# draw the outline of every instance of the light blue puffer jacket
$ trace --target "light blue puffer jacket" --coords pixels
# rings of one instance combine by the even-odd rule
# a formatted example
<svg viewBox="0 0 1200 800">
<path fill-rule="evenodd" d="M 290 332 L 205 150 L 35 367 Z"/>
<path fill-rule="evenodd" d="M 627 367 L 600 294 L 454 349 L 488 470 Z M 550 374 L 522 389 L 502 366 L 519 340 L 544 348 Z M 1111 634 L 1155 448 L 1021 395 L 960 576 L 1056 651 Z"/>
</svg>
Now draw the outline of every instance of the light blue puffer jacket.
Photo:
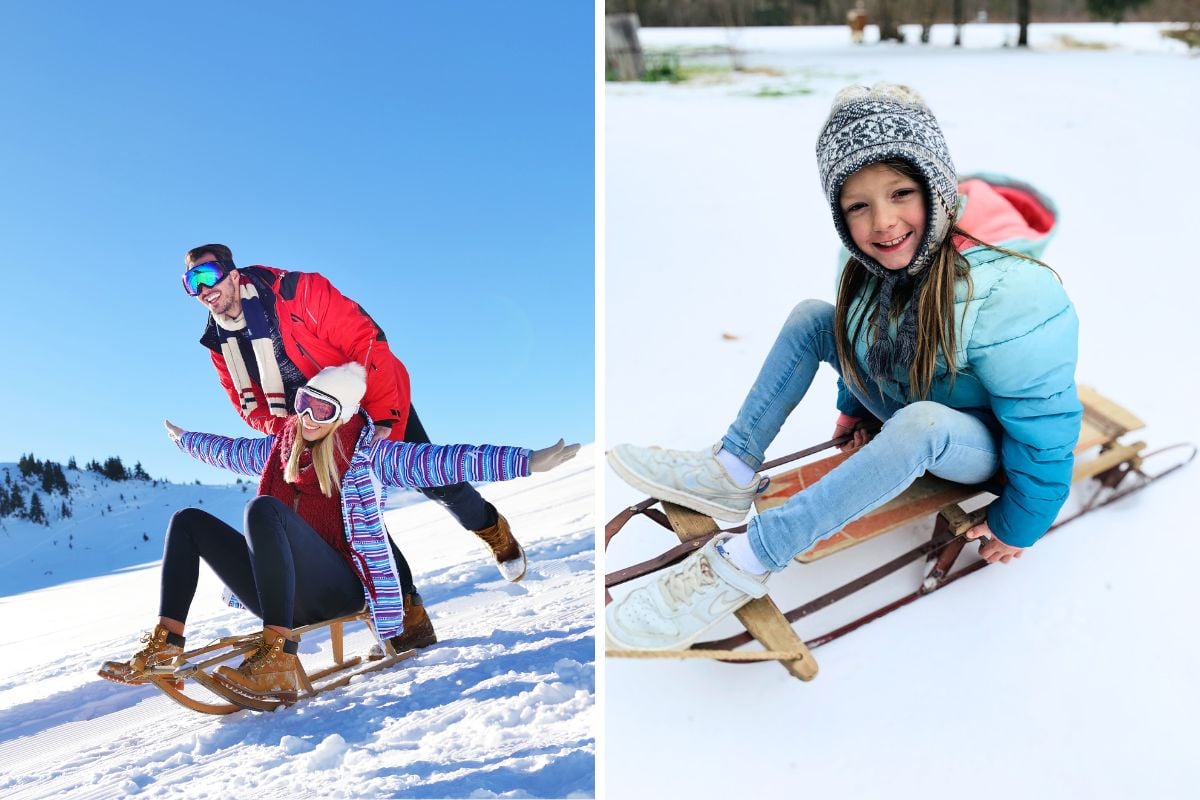
<svg viewBox="0 0 1200 800">
<path fill-rule="evenodd" d="M 1075 382 L 1078 320 L 1064 289 L 1052 271 L 1032 262 L 978 245 L 962 251 L 970 266 L 973 287 L 969 301 L 965 281 L 957 287 L 955 309 L 958 371 L 952 387 L 942 359 L 928 399 L 961 410 L 991 412 L 1001 427 L 1000 455 L 1006 483 L 998 498 L 988 509 L 988 525 L 1003 542 L 1016 547 L 1030 547 L 1048 530 L 1066 499 L 1070 488 L 1074 448 L 1079 435 L 1082 413 Z M 997 243 L 1038 257 L 1053 232 L 1053 227 L 1038 237 L 1017 237 Z M 882 386 L 883 392 L 898 403 L 909 403 L 907 374 L 897 369 L 896 383 Z M 853 416 L 863 416 L 867 410 L 839 383 L 839 409 Z M 860 374 L 865 376 L 867 342 L 865 335 L 855 342 Z M 1033 192 L 1032 196 L 1056 217 L 1052 203 Z M 974 233 L 969 213 L 960 216 L 961 227 Z M 979 201 L 996 215 L 995 195 Z M 1005 180 L 989 174 L 987 183 Z M 970 211 L 971 199 L 967 197 L 965 212 Z"/>
</svg>

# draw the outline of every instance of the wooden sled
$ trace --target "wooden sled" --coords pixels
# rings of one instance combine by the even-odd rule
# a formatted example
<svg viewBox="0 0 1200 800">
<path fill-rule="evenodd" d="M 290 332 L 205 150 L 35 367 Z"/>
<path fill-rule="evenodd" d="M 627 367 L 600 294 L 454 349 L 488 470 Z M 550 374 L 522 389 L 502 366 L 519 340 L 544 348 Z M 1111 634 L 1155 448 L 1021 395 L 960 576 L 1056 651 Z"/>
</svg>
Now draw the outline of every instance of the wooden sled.
<svg viewBox="0 0 1200 800">
<path fill-rule="evenodd" d="M 706 657 L 741 662 L 777 659 L 793 676 L 810 681 L 818 672 L 810 651 L 985 566 L 988 562 L 977 560 L 953 572 L 954 564 L 968 540 L 962 535 L 986 518 L 986 504 L 968 513 L 961 504 L 988 497 L 989 484 L 964 486 L 927 475 L 917 480 L 899 496 L 852 522 L 796 558 L 807 565 L 936 513 L 930 541 L 801 606 L 783 613 L 769 596 L 751 602 L 736 614 L 747 632 L 719 640 L 694 644 L 691 650 L 650 653 L 611 650 L 609 655 L 621 657 Z M 1182 444 L 1147 454 L 1144 442 L 1121 443 L 1120 438 L 1143 427 L 1140 419 L 1088 387 L 1078 387 L 1084 410 L 1072 482 L 1094 481 L 1097 487 L 1078 513 L 1056 523 L 1052 530 L 1102 505 L 1112 502 L 1191 461 L 1197 448 Z M 606 527 L 606 545 L 633 515 L 646 515 L 675 532 L 682 544 L 652 559 L 606 575 L 606 603 L 612 601 L 607 589 L 682 560 L 721 532 L 713 518 L 663 501 L 661 513 L 652 507 L 658 502 L 650 498 L 619 513 Z M 828 633 L 804 642 L 790 625 L 849 596 L 924 557 L 927 565 L 924 579 L 915 591 Z M 754 501 L 759 513 L 784 503 L 796 493 L 818 481 L 853 454 L 835 454 L 771 477 L 769 486 Z M 1152 476 L 1142 470 L 1143 459 L 1179 447 L 1191 447 L 1190 456 Z M 765 470 L 817 453 L 850 440 L 844 436 L 763 465 Z M 757 640 L 767 652 L 739 652 L 733 649 Z M 1137 476 L 1137 485 L 1118 490 L 1128 476 Z"/>
<path fill-rule="evenodd" d="M 256 647 L 257 635 L 224 637 L 206 645 L 180 654 L 172 664 L 149 668 L 146 674 L 151 683 L 172 699 L 187 708 L 201 713 L 222 715 L 245 709 L 261 711 L 273 711 L 288 704 L 278 700 L 248 697 L 232 690 L 217 680 L 213 675 L 218 666 L 252 652 Z M 332 648 L 333 664 L 310 673 L 301 659 L 299 670 L 300 688 L 296 701 L 303 700 L 329 690 L 346 685 L 356 676 L 387 668 L 416 654 L 416 649 L 397 655 L 388 641 L 382 655 L 344 657 L 344 625 L 359 622 L 371 627 L 370 613 L 365 609 L 359 613 L 294 629 L 293 636 L 302 636 L 328 627 Z"/>
</svg>

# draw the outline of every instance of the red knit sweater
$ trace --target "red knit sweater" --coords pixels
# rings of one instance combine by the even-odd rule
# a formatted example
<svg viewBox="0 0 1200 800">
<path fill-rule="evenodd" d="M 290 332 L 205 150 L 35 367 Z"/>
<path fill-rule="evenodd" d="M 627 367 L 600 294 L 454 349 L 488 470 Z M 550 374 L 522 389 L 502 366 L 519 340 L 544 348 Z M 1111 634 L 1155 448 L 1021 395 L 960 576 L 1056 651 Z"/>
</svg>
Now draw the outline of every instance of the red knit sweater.
<svg viewBox="0 0 1200 800">
<path fill-rule="evenodd" d="M 322 493 L 308 447 L 301 441 L 305 449 L 300 458 L 300 468 L 297 483 L 288 483 L 284 478 L 284 470 L 298 434 L 298 417 L 293 415 L 287 419 L 283 430 L 277 435 L 260 480 L 258 495 L 276 497 L 289 506 L 340 554 L 374 595 L 374 589 L 369 580 L 369 572 L 358 562 L 362 560 L 350 547 L 346 537 L 341 505 L 341 482 L 364 424 L 361 416 L 356 415 L 333 434 L 336 438 L 335 457 L 338 479 L 331 496 L 327 497 Z"/>
</svg>

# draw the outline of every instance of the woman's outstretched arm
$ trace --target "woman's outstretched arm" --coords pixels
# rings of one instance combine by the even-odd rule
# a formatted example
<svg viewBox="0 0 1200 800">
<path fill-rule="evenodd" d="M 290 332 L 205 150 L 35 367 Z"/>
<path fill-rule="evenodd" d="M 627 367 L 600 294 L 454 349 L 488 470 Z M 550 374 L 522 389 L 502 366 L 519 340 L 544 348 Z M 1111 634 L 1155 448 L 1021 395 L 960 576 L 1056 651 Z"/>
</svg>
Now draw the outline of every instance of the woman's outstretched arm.
<svg viewBox="0 0 1200 800">
<path fill-rule="evenodd" d="M 383 483 L 390 486 L 415 487 L 443 486 L 461 482 L 492 482 L 526 476 L 535 471 L 547 471 L 573 457 L 579 448 L 578 444 L 565 445 L 562 440 L 552 446 L 536 451 L 518 447 L 486 445 L 435 445 L 383 440 L 371 446 L 370 456 L 372 469 Z"/>
<path fill-rule="evenodd" d="M 185 431 L 168 420 L 164 420 L 168 435 L 183 452 L 207 464 L 243 475 L 257 477 L 265 467 L 275 436 L 252 438 L 233 438 L 204 433 Z"/>
</svg>

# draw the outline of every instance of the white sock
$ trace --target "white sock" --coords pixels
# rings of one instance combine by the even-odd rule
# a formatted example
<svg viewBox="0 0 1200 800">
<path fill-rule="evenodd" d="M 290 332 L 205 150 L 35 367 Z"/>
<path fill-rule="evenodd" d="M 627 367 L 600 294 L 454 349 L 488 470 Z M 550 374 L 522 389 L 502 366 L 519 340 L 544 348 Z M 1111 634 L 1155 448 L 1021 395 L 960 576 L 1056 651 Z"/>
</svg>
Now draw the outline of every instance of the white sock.
<svg viewBox="0 0 1200 800">
<path fill-rule="evenodd" d="M 754 575 L 762 575 L 768 572 L 768 568 L 763 565 L 752 549 L 748 536 L 743 534 L 733 536 L 718 545 L 718 549 L 727 559 L 744 572 Z"/>
<path fill-rule="evenodd" d="M 725 468 L 737 485 L 744 486 L 750 483 L 756 477 L 756 471 L 737 456 L 723 448 L 717 454 L 717 459 Z"/>
</svg>

